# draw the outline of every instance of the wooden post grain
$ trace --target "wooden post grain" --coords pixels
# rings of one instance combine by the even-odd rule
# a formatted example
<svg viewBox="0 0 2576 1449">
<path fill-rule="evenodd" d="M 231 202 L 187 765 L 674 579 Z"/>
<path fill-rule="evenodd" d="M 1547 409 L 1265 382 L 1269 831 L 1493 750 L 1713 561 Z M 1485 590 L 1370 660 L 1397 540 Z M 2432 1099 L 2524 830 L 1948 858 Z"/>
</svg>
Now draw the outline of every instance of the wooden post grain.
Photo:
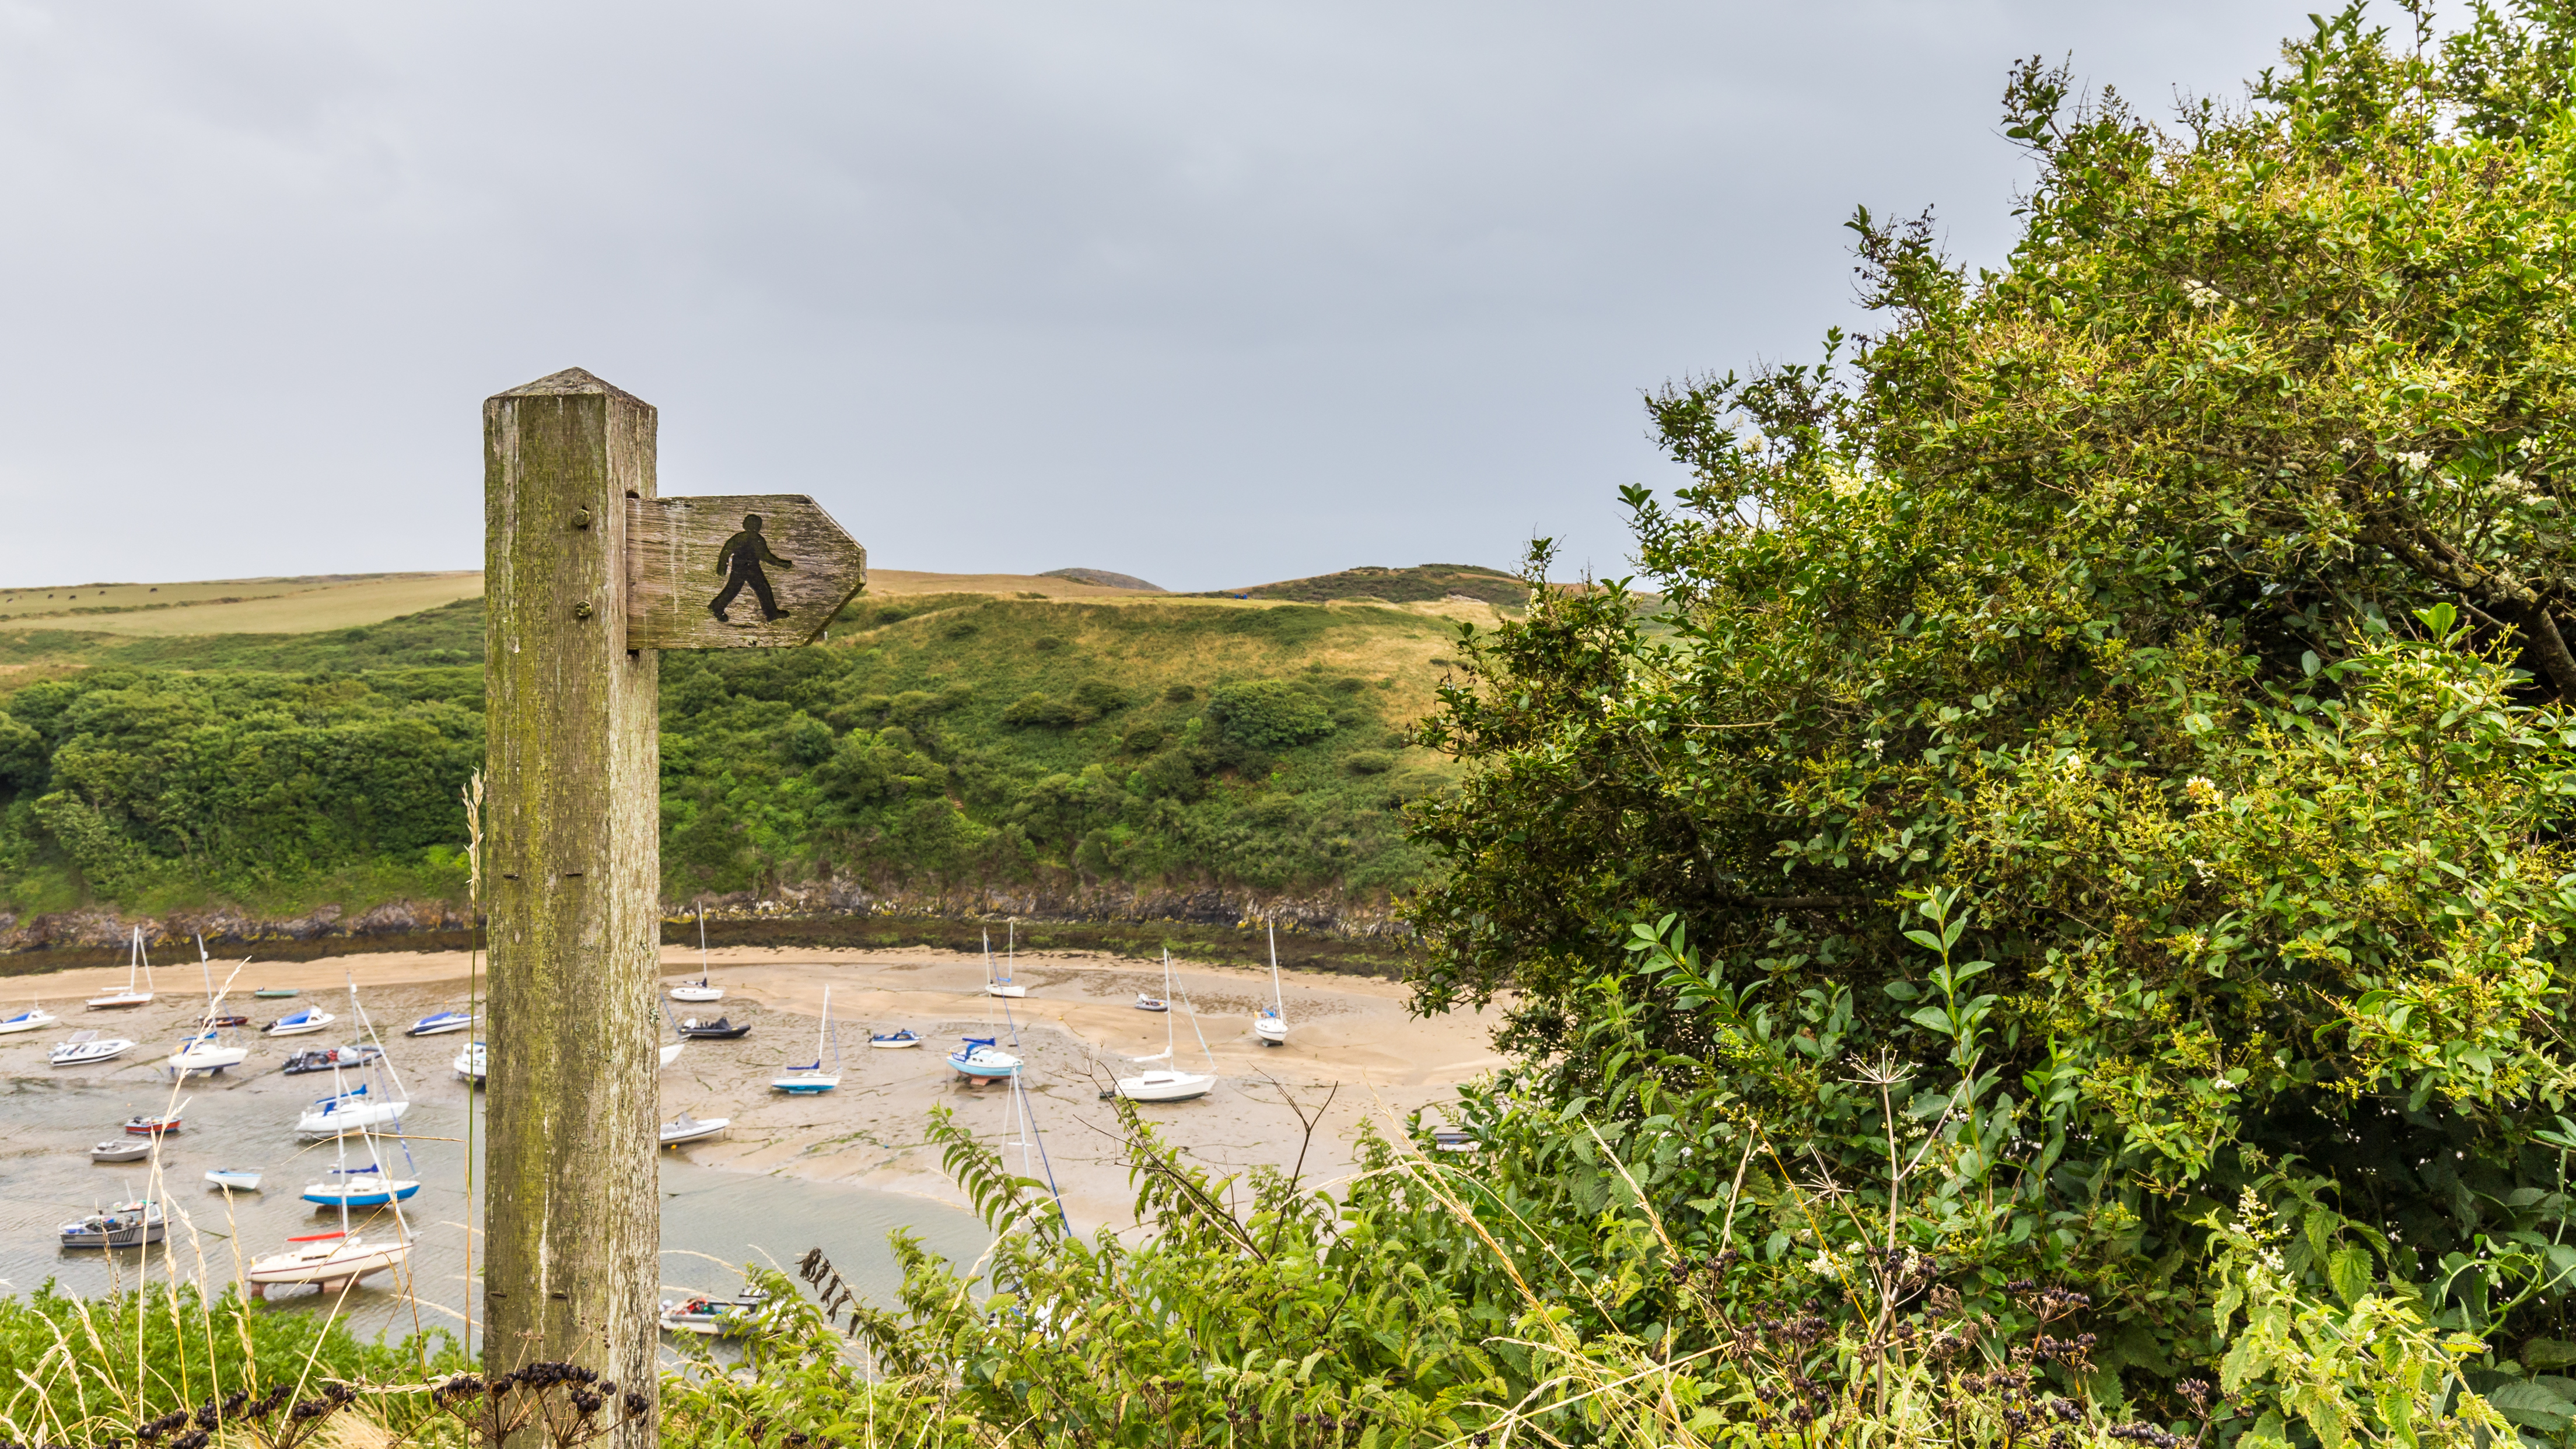
<svg viewBox="0 0 2576 1449">
<path fill-rule="evenodd" d="M 656 411 L 649 405 L 575 368 L 485 401 L 489 963 L 484 1346 L 493 1373 L 539 1359 L 579 1361 L 615 1379 L 620 1391 L 654 1392 L 658 1281 L 658 654 L 627 648 L 624 550 L 629 500 L 655 497 Z M 651 1444 L 650 1421 L 622 1431 L 619 1445 Z"/>
</svg>

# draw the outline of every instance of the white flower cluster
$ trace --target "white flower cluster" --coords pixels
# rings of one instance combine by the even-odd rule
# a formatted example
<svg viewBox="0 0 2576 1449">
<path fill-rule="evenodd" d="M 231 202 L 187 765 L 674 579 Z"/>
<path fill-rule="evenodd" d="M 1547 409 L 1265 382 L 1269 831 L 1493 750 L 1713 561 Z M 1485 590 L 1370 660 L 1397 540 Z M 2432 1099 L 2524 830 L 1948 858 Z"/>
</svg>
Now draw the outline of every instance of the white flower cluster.
<svg viewBox="0 0 2576 1449">
<path fill-rule="evenodd" d="M 2422 451 L 2399 452 L 2394 456 L 2402 464 L 2415 471 L 2422 471 L 2428 467 L 2431 461 L 2429 453 Z"/>
<path fill-rule="evenodd" d="M 2186 796 L 2197 804 L 2206 805 L 2216 804 L 2223 798 L 2222 794 L 2207 776 L 2195 775 L 2186 782 L 2184 789 Z"/>
<path fill-rule="evenodd" d="M 2196 279 L 2185 279 L 2182 284 L 2185 297 L 2192 306 L 2204 310 L 2221 305 L 2227 300 L 2218 290 Z"/>
<path fill-rule="evenodd" d="M 2517 471 L 2507 470 L 2497 475 L 2495 482 L 2499 490 L 2524 496 L 2530 496 L 2537 493 L 2537 487 L 2520 476 Z"/>
</svg>

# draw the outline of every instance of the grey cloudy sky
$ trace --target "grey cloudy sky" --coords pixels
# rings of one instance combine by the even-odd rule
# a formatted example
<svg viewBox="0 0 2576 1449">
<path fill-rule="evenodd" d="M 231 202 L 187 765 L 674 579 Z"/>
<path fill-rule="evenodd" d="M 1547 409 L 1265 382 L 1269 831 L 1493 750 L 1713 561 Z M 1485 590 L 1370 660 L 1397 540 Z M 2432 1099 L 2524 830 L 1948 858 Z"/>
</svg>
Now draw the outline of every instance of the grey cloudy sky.
<svg viewBox="0 0 2576 1449">
<path fill-rule="evenodd" d="M 1998 255 L 2024 165 L 1994 124 L 2003 71 L 2016 56 L 2047 52 L 2161 110 L 2176 88 L 2233 99 L 2313 3 L 1958 0 L 1560 4 L 1481 0 L 1117 3 L 1023 0 L 354 4 L 341 0 L 0 4 L 0 581 L 23 583 L 480 566 L 479 399 L 564 366 L 583 365 L 660 407 L 663 492 L 809 491 L 892 568 L 1025 571 L 1088 564 L 1200 589 L 1373 563 L 1511 562 L 1533 530 L 1565 538 L 1571 565 L 1621 569 L 1618 485 L 1673 480 L 1645 437 L 1637 393 L 1672 376 L 1811 354 L 1824 327 L 1853 320 L 1845 216 L 1936 206 L 1958 254 Z"/>
</svg>

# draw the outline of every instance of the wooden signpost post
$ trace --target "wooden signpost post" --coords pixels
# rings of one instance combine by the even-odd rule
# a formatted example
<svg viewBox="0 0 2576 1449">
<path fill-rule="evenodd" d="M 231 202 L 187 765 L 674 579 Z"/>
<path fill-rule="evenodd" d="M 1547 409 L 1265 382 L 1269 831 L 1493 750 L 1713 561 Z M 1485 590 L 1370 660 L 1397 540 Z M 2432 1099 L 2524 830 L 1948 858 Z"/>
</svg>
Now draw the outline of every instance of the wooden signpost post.
<svg viewBox="0 0 2576 1449">
<path fill-rule="evenodd" d="M 655 409 L 584 371 L 572 368 L 485 401 L 487 760 L 486 892 L 491 973 L 487 1075 L 485 1361 L 497 1373 L 537 1359 L 582 1362 L 630 1390 L 653 1393 L 658 1311 L 659 780 L 657 650 L 806 644 L 865 583 L 865 551 L 805 496 L 658 497 Z M 625 1431 L 621 1444 L 653 1443 L 648 1422 Z"/>
</svg>

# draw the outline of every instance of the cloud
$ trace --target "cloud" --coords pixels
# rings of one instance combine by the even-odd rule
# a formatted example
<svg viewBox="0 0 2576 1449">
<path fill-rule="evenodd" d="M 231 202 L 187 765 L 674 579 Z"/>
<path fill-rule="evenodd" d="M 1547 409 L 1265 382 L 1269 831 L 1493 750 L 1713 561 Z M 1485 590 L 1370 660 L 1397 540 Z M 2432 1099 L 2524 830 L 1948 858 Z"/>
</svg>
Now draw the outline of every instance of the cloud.
<svg viewBox="0 0 2576 1449">
<path fill-rule="evenodd" d="M 2229 98 L 2300 21 L 2297 5 L 1727 4 L 804 4 L 36 4 L 0 0 L 0 267 L 0 507 L 0 576 L 31 582 L 472 566 L 480 557 L 478 406 L 483 395 L 576 364 L 659 405 L 665 492 L 811 491 L 890 567 L 1033 570 L 1082 563 L 1202 588 L 1377 562 L 1508 561 L 1533 530 L 1565 537 L 1575 561 L 1620 568 L 1619 483 L 1673 481 L 1645 439 L 1637 393 L 1674 375 L 1810 354 L 1825 325 L 1852 321 L 1844 216 L 1937 204 L 1962 255 L 1998 255 L 2023 162 L 1995 133 L 1995 97 L 2014 56 L 2073 51 L 2078 72 L 2158 106 L 2174 86 Z"/>
</svg>

